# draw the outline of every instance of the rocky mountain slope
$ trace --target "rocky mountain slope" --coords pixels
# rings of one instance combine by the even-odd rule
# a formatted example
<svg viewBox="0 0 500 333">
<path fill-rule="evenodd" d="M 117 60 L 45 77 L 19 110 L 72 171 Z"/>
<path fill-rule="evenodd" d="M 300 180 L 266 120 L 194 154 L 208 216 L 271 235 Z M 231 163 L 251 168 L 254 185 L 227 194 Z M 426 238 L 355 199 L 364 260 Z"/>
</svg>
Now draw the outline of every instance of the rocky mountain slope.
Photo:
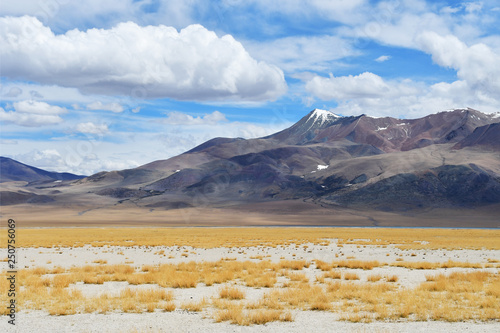
<svg viewBox="0 0 500 333">
<path fill-rule="evenodd" d="M 313 110 L 291 127 L 269 136 L 255 139 L 217 138 L 210 140 L 181 155 L 165 160 L 156 161 L 134 169 L 99 173 L 58 187 L 56 194 L 53 183 L 40 184 L 35 188 L 27 186 L 21 190 L 49 197 L 54 203 L 83 202 L 87 205 L 95 201 L 96 206 L 133 204 L 144 209 L 165 210 L 189 207 L 233 207 L 255 203 L 301 200 L 312 202 L 323 208 L 338 207 L 402 212 L 436 208 L 477 208 L 500 204 L 500 116 L 485 114 L 473 109 L 458 109 L 430 115 L 419 119 L 374 118 L 366 115 L 354 117 L 342 117 L 325 110 Z"/>
</svg>

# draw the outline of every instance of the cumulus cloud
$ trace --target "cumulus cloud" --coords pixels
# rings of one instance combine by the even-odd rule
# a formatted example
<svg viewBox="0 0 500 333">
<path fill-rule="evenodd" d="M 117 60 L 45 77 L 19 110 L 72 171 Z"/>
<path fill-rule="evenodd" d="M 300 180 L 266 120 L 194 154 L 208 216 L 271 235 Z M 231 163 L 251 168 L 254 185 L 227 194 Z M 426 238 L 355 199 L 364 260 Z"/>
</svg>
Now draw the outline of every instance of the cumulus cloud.
<svg viewBox="0 0 500 333">
<path fill-rule="evenodd" d="M 429 113 L 457 107 L 472 107 L 487 112 L 499 111 L 500 105 L 500 55 L 498 51 L 483 43 L 468 45 L 452 34 L 439 34 L 433 31 L 420 32 L 414 40 L 417 48 L 431 55 L 432 59 L 437 65 L 455 70 L 458 78 L 455 82 L 439 82 L 430 85 L 409 80 L 386 80 L 375 74 L 367 72 L 356 76 L 325 77 L 315 76 L 306 80 L 306 90 L 314 96 L 323 100 L 335 100 L 338 104 L 337 113 L 350 114 L 371 113 L 375 115 L 410 116 L 422 116 Z M 409 110 L 404 113 L 400 110 Z"/>
<path fill-rule="evenodd" d="M 470 87 L 481 91 L 495 98 L 500 98 L 500 54 L 495 53 L 491 48 L 482 43 L 477 43 L 469 47 L 455 36 L 451 35 L 442 36 L 434 32 L 427 31 L 418 36 L 417 41 L 422 49 L 431 55 L 434 62 L 441 66 L 456 69 L 458 78 L 467 82 Z"/>
<path fill-rule="evenodd" d="M 66 109 L 58 106 L 50 105 L 44 102 L 32 101 L 22 101 L 13 103 L 13 105 L 16 111 L 22 113 L 40 114 L 49 115 L 57 115 L 66 113 L 67 111 Z"/>
<path fill-rule="evenodd" d="M 17 125 L 29 127 L 36 127 L 61 123 L 63 120 L 59 115 L 66 113 L 68 109 L 60 107 L 48 104 L 49 103 L 34 101 L 22 101 L 13 103 L 13 110 L 6 110 L 0 107 L 0 121 L 4 121 L 9 123 L 13 123 Z"/>
<path fill-rule="evenodd" d="M 122 106 L 118 103 L 112 102 L 114 103 L 103 104 L 103 103 L 99 101 L 88 104 L 87 106 L 86 106 L 88 110 L 102 110 L 111 111 L 117 113 L 123 112 L 123 106 Z"/>
<path fill-rule="evenodd" d="M 168 124 L 175 125 L 213 125 L 222 122 L 227 121 L 227 120 L 224 114 L 218 111 L 214 111 L 213 113 L 204 115 L 204 116 L 195 117 L 179 112 L 175 111 L 169 113 L 166 120 L 164 122 Z"/>
<path fill-rule="evenodd" d="M 62 157 L 60 153 L 55 149 L 43 149 L 41 150 L 33 150 L 30 152 L 22 154 L 16 156 L 16 159 L 22 162 L 32 166 L 36 166 L 40 168 L 46 169 L 53 170 L 54 167 L 61 165 Z"/>
<path fill-rule="evenodd" d="M 254 60 L 239 42 L 229 35 L 220 37 L 200 25 L 191 25 L 180 31 L 163 25 L 142 27 L 132 22 L 121 23 L 110 29 L 71 30 L 62 35 L 55 34 L 34 17 L 0 17 L 0 36 L 2 64 L 2 75 L 12 79 L 24 79 L 46 84 L 56 84 L 67 87 L 75 87 L 86 93 L 121 95 L 146 98 L 171 98 L 181 100 L 211 101 L 224 100 L 255 102 L 274 100 L 286 92 L 286 87 L 283 72 L 275 66 Z"/>
<path fill-rule="evenodd" d="M 408 80 L 386 80 L 375 74 L 367 72 L 356 76 L 348 76 L 336 77 L 332 76 L 328 78 L 316 76 L 306 83 L 306 90 L 319 99 L 336 101 L 338 105 L 334 112 L 344 115 L 353 115 L 368 114 L 374 116 L 389 116 L 405 118 L 412 118 L 421 117 L 431 113 L 437 112 L 452 108 L 473 107 L 487 113 L 498 111 L 498 100 L 491 97 L 473 88 L 465 80 L 458 80 L 451 83 L 441 82 L 429 86 L 425 83 Z"/>
<path fill-rule="evenodd" d="M 76 129 L 78 132 L 86 134 L 104 135 L 105 134 L 109 131 L 108 126 L 104 124 L 97 125 L 91 122 L 87 122 L 85 123 L 81 123 L 77 124 Z"/>
</svg>

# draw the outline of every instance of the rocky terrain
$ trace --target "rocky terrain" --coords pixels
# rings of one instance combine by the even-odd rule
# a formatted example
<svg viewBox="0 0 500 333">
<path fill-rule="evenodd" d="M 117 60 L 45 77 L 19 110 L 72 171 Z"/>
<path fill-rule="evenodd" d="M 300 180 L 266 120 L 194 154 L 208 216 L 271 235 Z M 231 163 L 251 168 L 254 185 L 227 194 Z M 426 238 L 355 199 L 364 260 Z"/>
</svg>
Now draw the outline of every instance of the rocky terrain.
<svg viewBox="0 0 500 333">
<path fill-rule="evenodd" d="M 291 127 L 266 137 L 253 139 L 231 138 L 214 138 L 176 157 L 152 162 L 134 169 L 98 173 L 84 178 L 75 175 L 50 173 L 4 158 L 1 164 L 2 205 L 16 205 L 72 207 L 80 214 L 99 208 L 132 207 L 142 209 L 146 212 L 196 208 L 232 209 L 251 204 L 308 202 L 323 210 L 344 208 L 359 211 L 383 211 L 406 215 L 436 209 L 464 209 L 495 214 L 500 210 L 500 115 L 483 113 L 472 109 L 459 109 L 437 113 L 418 119 L 375 118 L 365 115 L 354 117 L 341 117 L 328 111 L 315 109 Z"/>
</svg>

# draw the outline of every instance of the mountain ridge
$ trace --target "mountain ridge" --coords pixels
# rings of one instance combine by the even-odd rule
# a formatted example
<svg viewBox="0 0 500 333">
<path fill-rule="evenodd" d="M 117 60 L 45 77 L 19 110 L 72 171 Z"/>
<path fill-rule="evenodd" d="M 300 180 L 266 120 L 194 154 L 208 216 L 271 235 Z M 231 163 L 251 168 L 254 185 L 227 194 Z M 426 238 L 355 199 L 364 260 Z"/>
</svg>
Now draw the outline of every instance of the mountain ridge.
<svg viewBox="0 0 500 333">
<path fill-rule="evenodd" d="M 93 207 L 112 207 L 132 205 L 148 211 L 196 208 L 232 209 L 243 205 L 304 200 L 323 210 L 346 208 L 361 212 L 365 210 L 414 214 L 431 209 L 465 209 L 480 210 L 484 207 L 500 207 L 500 155 L 490 153 L 500 151 L 497 138 L 500 131 L 500 117 L 471 109 L 459 109 L 432 114 L 418 119 L 375 118 L 370 116 L 342 117 L 328 111 L 315 109 L 288 128 L 265 137 L 252 139 L 232 138 L 214 138 L 172 158 L 154 161 L 133 169 L 103 172 L 58 187 L 59 193 L 53 193 L 52 184 L 39 185 L 36 189 L 22 188 L 47 197 L 46 205 L 80 204 Z"/>
<path fill-rule="evenodd" d="M 24 181 L 28 182 L 45 181 L 62 181 L 80 179 L 85 177 L 85 176 L 64 172 L 51 172 L 22 163 L 10 158 L 0 156 L 0 182 L 15 181 Z"/>
</svg>

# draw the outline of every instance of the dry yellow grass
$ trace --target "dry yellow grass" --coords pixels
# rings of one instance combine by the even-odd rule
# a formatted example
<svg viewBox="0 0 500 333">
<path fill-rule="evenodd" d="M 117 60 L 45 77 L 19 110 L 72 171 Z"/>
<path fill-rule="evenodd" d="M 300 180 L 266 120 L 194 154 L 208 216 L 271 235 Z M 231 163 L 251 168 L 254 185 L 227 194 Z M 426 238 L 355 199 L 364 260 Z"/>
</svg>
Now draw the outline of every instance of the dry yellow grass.
<svg viewBox="0 0 500 333">
<path fill-rule="evenodd" d="M 322 278 L 341 279 L 342 275 L 341 271 L 339 270 L 333 270 L 328 272 L 327 272 L 322 275 Z"/>
<path fill-rule="evenodd" d="M 279 320 L 283 321 L 292 320 L 289 310 L 297 309 L 321 311 L 340 311 L 345 314 L 342 318 L 349 321 L 396 320 L 442 320 L 446 321 L 477 320 L 481 321 L 498 319 L 500 315 L 500 275 L 484 271 L 456 272 L 445 274 L 426 275 L 427 281 L 412 289 L 399 288 L 396 283 L 380 282 L 380 275 L 370 275 L 366 280 L 378 283 L 369 283 L 344 281 L 308 282 L 294 268 L 289 268 L 283 275 L 298 277 L 286 288 L 269 289 L 260 300 L 247 302 L 239 287 L 227 286 L 219 289 L 220 299 L 187 302 L 180 305 L 181 309 L 198 312 L 211 307 L 217 309 L 213 314 L 215 321 L 228 321 L 240 325 L 250 325 Z M 118 311 L 137 313 L 175 310 L 172 291 L 164 288 L 137 289 L 130 287 L 115 296 L 105 294 L 87 299 L 67 282 L 82 280 L 86 275 L 102 274 L 112 279 L 126 271 L 135 274 L 156 274 L 160 279 L 164 270 L 172 269 L 193 273 L 199 269 L 205 270 L 218 269 L 233 270 L 235 280 L 254 275 L 260 276 L 264 272 L 272 274 L 282 269 L 280 264 L 217 261 L 205 263 L 188 263 L 176 265 L 147 267 L 146 272 L 139 273 L 128 267 L 112 265 L 87 266 L 67 269 L 49 278 L 43 275 L 51 272 L 45 269 L 20 270 L 18 274 L 24 278 L 19 280 L 23 288 L 19 295 L 19 309 L 47 310 L 51 315 L 67 315 L 90 312 L 103 313 Z M 7 283 L 0 282 L 1 300 L 5 302 Z M 356 274 L 349 278 L 349 272 L 344 274 L 344 279 L 355 279 Z M 386 281 L 398 281 L 396 277 L 386 277 Z M 338 270 L 332 270 L 320 274 L 327 275 Z M 0 280 L 5 280 L 5 273 L 0 273 Z M 202 279 L 201 271 L 197 279 Z"/>
<path fill-rule="evenodd" d="M 320 260 L 315 260 L 316 268 L 317 268 L 323 271 L 328 271 L 332 269 L 333 267 L 334 266 L 330 263 L 325 262 Z"/>
<path fill-rule="evenodd" d="M 450 268 L 483 268 L 483 265 L 478 263 L 460 262 L 455 261 L 449 260 L 445 262 L 432 262 L 420 261 L 416 262 L 398 261 L 391 264 L 391 266 L 407 268 L 412 269 L 421 269 L 425 270 L 427 269 Z"/>
<path fill-rule="evenodd" d="M 305 260 L 281 260 L 279 263 L 279 268 L 284 269 L 300 270 L 304 268 L 308 268 L 310 264 L 310 263 Z"/>
<path fill-rule="evenodd" d="M 23 247 L 79 247 L 89 244 L 98 247 L 109 245 L 122 246 L 174 246 L 179 245 L 200 248 L 256 246 L 267 246 L 271 247 L 307 244 L 325 244 L 325 240 L 338 239 L 338 247 L 343 244 L 382 245 L 395 244 L 398 248 L 411 250 L 428 249 L 500 249 L 500 230 L 486 230 L 476 229 L 472 230 L 428 229 L 397 229 L 385 228 L 381 229 L 349 228 L 282 228 L 279 233 L 270 233 L 268 228 L 219 228 L 215 229 L 207 228 L 86 228 L 83 234 L 79 228 L 24 229 L 18 228 L 18 237 L 23 240 Z M 5 248 L 7 233 L 0 233 L 0 246 Z"/>
<path fill-rule="evenodd" d="M 106 260 L 98 259 L 100 260 L 96 260 L 92 261 L 92 263 L 101 264 L 107 264 L 107 260 Z"/>
<path fill-rule="evenodd" d="M 386 277 L 387 282 L 397 282 L 399 278 L 398 277 L 397 275 L 391 275 Z"/>
<path fill-rule="evenodd" d="M 260 310 L 252 311 L 250 312 L 248 318 L 250 324 L 255 324 L 260 325 L 275 321 L 280 321 L 282 316 L 282 311 L 277 310 L 263 309 L 258 309 Z"/>
<path fill-rule="evenodd" d="M 305 273 L 290 272 L 285 270 L 283 273 L 283 275 L 288 277 L 292 282 L 309 282 L 309 278 L 307 277 Z"/>
<path fill-rule="evenodd" d="M 69 315 L 77 313 L 107 313 L 112 311 L 135 312 L 172 311 L 176 309 L 171 288 L 194 288 L 200 283 L 211 285 L 231 282 L 254 288 L 269 288 L 258 301 L 246 301 L 242 287 L 218 287 L 220 298 L 182 303 L 179 308 L 191 311 L 215 310 L 212 315 L 216 321 L 227 321 L 240 325 L 261 324 L 272 321 L 293 321 L 290 310 L 340 311 L 346 314 L 342 319 L 357 322 L 380 320 L 437 320 L 452 321 L 473 320 L 484 321 L 500 319 L 500 275 L 478 270 L 485 265 L 452 261 L 437 263 L 397 261 L 390 265 L 409 269 L 466 268 L 472 272 L 456 272 L 449 274 L 426 275 L 427 281 L 412 289 L 399 287 L 397 276 L 368 275 L 367 282 L 359 281 L 359 275 L 343 269 L 357 269 L 368 270 L 387 265 L 376 261 L 340 260 L 329 262 L 314 260 L 315 266 L 307 274 L 315 273 L 318 278 L 309 280 L 302 270 L 311 264 L 304 260 L 282 260 L 274 264 L 263 257 L 257 262 L 229 259 L 212 262 L 190 262 L 141 267 L 136 269 L 129 265 L 107 265 L 104 260 L 97 260 L 94 265 L 64 269 L 60 267 L 19 270 L 19 309 L 44 310 L 53 315 Z M 210 229 L 148 229 L 148 237 L 139 229 L 98 229 L 99 235 L 88 229 L 95 238 L 92 242 L 93 246 L 114 245 L 132 245 L 155 246 L 184 245 L 196 247 L 235 246 L 288 246 L 293 243 L 301 251 L 309 249 L 305 243 L 324 244 L 325 238 L 336 239 L 342 244 L 381 245 L 393 244 L 404 249 L 459 248 L 499 248 L 499 233 L 495 231 L 420 229 L 405 234 L 404 229 L 389 230 L 341 229 L 285 229 L 277 235 L 272 235 L 264 228 L 218 229 L 216 234 Z M 29 245 L 83 246 L 89 239 L 87 233 L 75 235 L 71 229 L 55 229 L 54 235 L 48 237 L 48 241 L 23 228 L 24 235 L 35 235 L 31 238 L 24 238 Z M 108 281 L 127 281 L 131 286 L 118 295 L 103 294 L 97 297 L 85 297 L 72 286 L 78 282 L 101 284 Z M 5 273 L 0 273 L 0 302 L 6 303 Z M 288 278 L 282 288 L 273 288 L 283 276 Z M 149 289 L 134 288 L 146 284 L 158 284 Z M 44 229 L 37 229 L 41 235 L 48 235 Z M 345 281 L 339 281 L 343 271 Z M 496 264 L 493 258 L 488 264 Z"/>
<path fill-rule="evenodd" d="M 345 273 L 343 277 L 344 277 L 345 280 L 359 280 L 359 275 L 355 273 L 354 273 L 349 272 Z"/>
<path fill-rule="evenodd" d="M 249 325 L 249 321 L 243 313 L 243 306 L 236 304 L 231 305 L 233 306 L 228 307 L 218 310 L 212 315 L 216 322 L 228 321 L 233 324 L 244 325 L 244 326 Z"/>
<path fill-rule="evenodd" d="M 257 275 L 251 274 L 252 275 L 247 275 L 244 280 L 246 284 L 246 286 L 251 287 L 260 287 L 269 288 L 274 286 L 277 281 L 275 272 L 269 272 L 261 275 Z"/>
<path fill-rule="evenodd" d="M 332 262 L 332 266 L 334 267 L 343 268 L 360 269 L 367 270 L 371 270 L 375 267 L 378 267 L 384 265 L 377 261 L 371 261 L 349 260 L 338 260 Z"/>
<path fill-rule="evenodd" d="M 163 307 L 162 305 L 162 309 L 166 312 L 171 312 L 175 310 L 176 308 L 175 303 L 171 302 L 167 302 Z"/>
<path fill-rule="evenodd" d="M 260 325 L 275 321 L 292 321 L 293 318 L 290 312 L 277 309 L 261 308 L 253 309 L 245 307 L 241 304 L 230 302 L 226 302 L 224 303 L 217 303 L 218 310 L 214 311 L 213 317 L 216 322 L 230 321 L 230 323 L 244 326 L 251 325 Z"/>
<path fill-rule="evenodd" d="M 192 312 L 200 312 L 207 306 L 208 302 L 204 297 L 203 299 L 199 301 L 195 301 L 185 302 L 181 304 L 180 308 Z"/>
<path fill-rule="evenodd" d="M 226 286 L 222 288 L 221 288 L 219 292 L 220 299 L 221 298 L 223 298 L 233 300 L 240 300 L 245 298 L 245 292 L 238 288 L 234 286 Z"/>
<path fill-rule="evenodd" d="M 371 275 L 367 277 L 367 281 L 372 282 L 376 282 L 382 279 L 382 275 L 378 274 L 374 274 L 372 275 Z"/>
</svg>

